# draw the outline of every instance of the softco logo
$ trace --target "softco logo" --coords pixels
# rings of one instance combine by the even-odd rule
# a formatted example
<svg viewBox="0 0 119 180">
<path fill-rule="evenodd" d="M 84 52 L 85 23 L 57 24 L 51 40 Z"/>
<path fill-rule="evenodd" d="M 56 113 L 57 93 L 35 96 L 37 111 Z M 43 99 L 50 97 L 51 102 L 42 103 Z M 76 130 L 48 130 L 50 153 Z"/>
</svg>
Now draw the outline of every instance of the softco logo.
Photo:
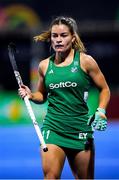
<svg viewBox="0 0 119 180">
<path fill-rule="evenodd" d="M 49 84 L 49 88 L 51 89 L 58 88 L 71 87 L 76 87 L 77 85 L 77 83 L 75 82 L 65 81 L 67 82 L 61 82 L 57 84 L 52 84 L 54 83 Z"/>
</svg>

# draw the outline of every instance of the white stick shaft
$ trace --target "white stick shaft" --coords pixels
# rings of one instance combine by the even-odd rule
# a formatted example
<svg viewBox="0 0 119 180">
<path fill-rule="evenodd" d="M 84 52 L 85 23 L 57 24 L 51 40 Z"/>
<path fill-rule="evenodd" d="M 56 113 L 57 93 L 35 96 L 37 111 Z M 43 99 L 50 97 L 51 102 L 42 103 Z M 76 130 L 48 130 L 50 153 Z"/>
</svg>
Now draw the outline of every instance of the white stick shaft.
<svg viewBox="0 0 119 180">
<path fill-rule="evenodd" d="M 32 120 L 34 126 L 39 139 L 41 143 L 43 149 L 47 148 L 45 143 L 40 129 L 37 122 L 33 111 L 29 100 L 27 96 L 25 96 L 24 100 L 29 114 Z"/>
<path fill-rule="evenodd" d="M 37 122 L 34 114 L 29 100 L 27 96 L 24 98 L 24 99 L 28 112 L 31 118 L 37 134 L 40 141 L 42 147 L 45 153 L 48 149 L 49 148 L 47 148 L 41 132 Z M 22 84 L 23 84 L 22 79 L 18 70 L 17 65 L 15 59 L 14 52 L 15 54 L 16 50 L 14 43 L 10 43 L 8 47 L 8 52 L 11 64 L 16 78 L 17 82 L 20 88 Z"/>
</svg>

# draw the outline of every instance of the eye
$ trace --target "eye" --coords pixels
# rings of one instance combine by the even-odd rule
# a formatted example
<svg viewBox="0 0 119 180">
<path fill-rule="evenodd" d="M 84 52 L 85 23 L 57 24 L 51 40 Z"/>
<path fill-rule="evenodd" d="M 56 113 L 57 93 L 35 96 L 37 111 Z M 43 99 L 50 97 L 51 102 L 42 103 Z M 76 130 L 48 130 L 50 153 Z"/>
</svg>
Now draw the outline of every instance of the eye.
<svg viewBox="0 0 119 180">
<path fill-rule="evenodd" d="M 57 37 L 59 36 L 55 33 L 52 33 L 51 36 L 55 38 L 56 37 Z"/>
<path fill-rule="evenodd" d="M 62 33 L 61 36 L 63 37 L 67 37 L 69 35 L 65 33 Z"/>
</svg>

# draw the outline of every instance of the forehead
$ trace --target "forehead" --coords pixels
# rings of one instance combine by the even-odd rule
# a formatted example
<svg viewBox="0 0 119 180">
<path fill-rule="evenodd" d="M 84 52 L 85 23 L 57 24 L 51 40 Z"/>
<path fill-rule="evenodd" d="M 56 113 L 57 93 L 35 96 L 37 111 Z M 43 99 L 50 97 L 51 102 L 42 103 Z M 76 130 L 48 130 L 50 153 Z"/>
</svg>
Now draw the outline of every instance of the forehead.
<svg viewBox="0 0 119 180">
<path fill-rule="evenodd" d="M 69 27 L 67 25 L 63 24 L 58 24 L 60 25 L 53 25 L 51 29 L 51 33 L 56 33 L 61 32 L 59 33 L 64 32 L 70 32 Z"/>
</svg>

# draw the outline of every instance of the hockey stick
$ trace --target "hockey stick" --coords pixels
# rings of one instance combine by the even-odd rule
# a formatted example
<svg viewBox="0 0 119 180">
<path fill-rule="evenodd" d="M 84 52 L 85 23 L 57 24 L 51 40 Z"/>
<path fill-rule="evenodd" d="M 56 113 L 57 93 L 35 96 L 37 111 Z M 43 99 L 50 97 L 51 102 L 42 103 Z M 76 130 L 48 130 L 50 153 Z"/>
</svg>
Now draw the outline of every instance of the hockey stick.
<svg viewBox="0 0 119 180">
<path fill-rule="evenodd" d="M 27 96 L 25 96 L 24 101 L 27 108 L 29 114 L 32 121 L 37 134 L 44 152 L 48 151 L 48 149 L 46 145 L 41 132 L 37 122 L 36 119 L 36 118 L 33 111 L 29 100 Z M 8 46 L 8 53 L 9 57 L 14 73 L 15 76 L 19 87 L 21 87 L 21 85 L 23 85 L 22 79 L 18 70 L 18 69 L 15 58 L 14 54 L 16 51 L 16 47 L 14 43 L 10 43 Z"/>
</svg>

